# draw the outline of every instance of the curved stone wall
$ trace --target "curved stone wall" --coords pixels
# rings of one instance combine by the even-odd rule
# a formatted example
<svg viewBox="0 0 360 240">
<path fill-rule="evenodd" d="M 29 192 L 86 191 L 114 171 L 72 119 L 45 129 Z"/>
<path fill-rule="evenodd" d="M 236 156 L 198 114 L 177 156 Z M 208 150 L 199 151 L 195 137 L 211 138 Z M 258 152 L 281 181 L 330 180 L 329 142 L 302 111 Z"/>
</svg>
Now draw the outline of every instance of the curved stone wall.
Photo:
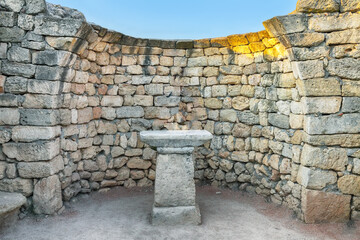
<svg viewBox="0 0 360 240">
<path fill-rule="evenodd" d="M 285 204 L 306 222 L 342 221 L 359 218 L 360 204 L 360 159 L 360 108 L 358 76 L 358 30 L 360 22 L 356 1 L 299 1 L 296 14 L 274 18 L 264 23 L 266 30 L 257 33 L 239 34 L 221 38 L 186 41 L 169 41 L 134 38 L 87 23 L 80 12 L 52 5 L 46 6 L 44 1 L 6 1 L 0 2 L 0 54 L 1 64 L 0 87 L 0 191 L 20 192 L 28 197 L 28 204 L 37 214 L 53 214 L 62 208 L 63 203 L 80 193 L 85 193 L 115 186 L 136 187 L 152 186 L 155 179 L 156 152 L 138 139 L 138 132 L 145 130 L 182 129 L 205 129 L 215 135 L 212 142 L 196 150 L 195 176 L 198 183 L 256 192 L 279 204 Z"/>
</svg>

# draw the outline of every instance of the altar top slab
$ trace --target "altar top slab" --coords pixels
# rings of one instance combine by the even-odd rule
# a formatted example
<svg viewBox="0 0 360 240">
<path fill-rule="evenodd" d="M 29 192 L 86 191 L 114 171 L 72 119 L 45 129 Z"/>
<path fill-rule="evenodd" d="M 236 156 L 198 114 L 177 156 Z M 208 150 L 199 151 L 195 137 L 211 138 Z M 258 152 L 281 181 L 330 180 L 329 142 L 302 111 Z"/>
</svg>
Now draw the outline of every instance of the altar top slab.
<svg viewBox="0 0 360 240">
<path fill-rule="evenodd" d="M 151 146 L 156 147 L 170 147 L 175 148 L 190 147 L 194 147 L 199 146 L 212 139 L 212 134 L 205 130 L 177 130 L 173 131 L 144 131 L 140 133 L 140 139 Z"/>
</svg>

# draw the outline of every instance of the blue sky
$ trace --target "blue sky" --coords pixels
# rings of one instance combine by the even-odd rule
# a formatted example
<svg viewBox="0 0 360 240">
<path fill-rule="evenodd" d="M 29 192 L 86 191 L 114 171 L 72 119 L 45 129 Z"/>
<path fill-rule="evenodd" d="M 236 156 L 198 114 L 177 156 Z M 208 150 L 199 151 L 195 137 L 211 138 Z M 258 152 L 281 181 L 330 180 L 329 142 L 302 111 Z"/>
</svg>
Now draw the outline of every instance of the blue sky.
<svg viewBox="0 0 360 240">
<path fill-rule="evenodd" d="M 227 36 L 233 34 L 237 34 L 260 31 L 264 29 L 262 22 L 275 16 L 285 15 L 291 12 L 295 9 L 297 0 L 207 0 L 46 0 L 49 2 L 77 9 L 84 13 L 88 21 L 131 36 L 145 38 L 174 39 L 196 39 Z"/>
</svg>

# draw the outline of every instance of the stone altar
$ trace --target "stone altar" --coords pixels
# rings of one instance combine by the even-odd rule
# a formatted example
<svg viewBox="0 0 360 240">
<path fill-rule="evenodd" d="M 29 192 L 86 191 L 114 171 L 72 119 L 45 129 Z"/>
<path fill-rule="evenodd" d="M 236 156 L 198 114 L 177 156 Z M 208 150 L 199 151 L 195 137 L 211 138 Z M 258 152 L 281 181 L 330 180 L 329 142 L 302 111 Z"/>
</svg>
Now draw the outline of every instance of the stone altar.
<svg viewBox="0 0 360 240">
<path fill-rule="evenodd" d="M 195 199 L 194 164 L 193 153 L 194 147 L 199 146 L 212 139 L 212 134 L 204 130 L 191 130 L 187 131 L 147 131 L 139 133 L 141 140 L 149 145 L 157 148 L 158 153 L 156 171 L 155 190 L 151 221 L 153 225 L 160 225 L 164 224 L 168 225 L 185 224 L 201 224 L 201 218 L 200 211 Z"/>
</svg>

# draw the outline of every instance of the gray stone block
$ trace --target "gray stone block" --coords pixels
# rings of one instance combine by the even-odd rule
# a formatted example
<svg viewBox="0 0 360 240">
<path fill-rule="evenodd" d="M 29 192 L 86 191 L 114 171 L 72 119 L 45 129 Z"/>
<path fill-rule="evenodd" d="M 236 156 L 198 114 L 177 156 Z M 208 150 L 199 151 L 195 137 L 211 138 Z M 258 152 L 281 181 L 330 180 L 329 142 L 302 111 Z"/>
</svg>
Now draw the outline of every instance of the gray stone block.
<svg viewBox="0 0 360 240">
<path fill-rule="evenodd" d="M 59 124 L 60 120 L 60 115 L 58 110 L 54 110 L 36 109 L 21 109 L 20 112 L 21 117 L 20 120 L 21 125 L 43 126 L 51 126 Z"/>
<path fill-rule="evenodd" d="M 360 112 L 360 97 L 344 97 L 343 99 L 342 112 L 345 113 L 349 113 Z"/>
<path fill-rule="evenodd" d="M 17 125 L 19 124 L 20 116 L 19 110 L 14 108 L 0 108 L 0 125 Z"/>
<path fill-rule="evenodd" d="M 65 36 L 74 37 L 81 36 L 82 33 L 81 28 L 85 26 L 82 25 L 85 24 L 83 20 L 71 19 L 67 19 L 57 18 L 49 16 L 40 16 L 40 15 L 36 17 L 35 22 L 35 27 L 34 31 L 36 34 L 50 36 L 54 36 L 67 37 Z"/>
<path fill-rule="evenodd" d="M 18 106 L 18 99 L 16 95 L 10 94 L 0 94 L 0 107 L 7 107 Z"/>
<path fill-rule="evenodd" d="M 59 177 L 55 175 L 56 176 L 51 176 L 47 178 L 44 178 L 37 182 L 34 188 L 33 200 L 34 208 L 34 212 L 37 214 L 53 214 L 60 209 L 63 205 L 62 198 L 61 185 L 59 179 Z"/>
<path fill-rule="evenodd" d="M 27 197 L 31 196 L 33 192 L 33 180 L 31 179 L 26 179 L 16 178 L 14 179 L 4 179 L 0 180 L 0 191 L 11 192 L 18 192 L 22 194 Z"/>
<path fill-rule="evenodd" d="M 26 1 L 26 5 L 25 9 L 26 13 L 31 14 L 36 14 L 41 13 L 46 11 L 46 4 L 45 0 L 24 0 Z"/>
<path fill-rule="evenodd" d="M 360 60 L 358 59 L 348 58 L 345 58 L 341 59 L 334 59 L 330 60 L 327 69 L 331 75 L 349 79 L 353 79 L 358 80 L 360 77 Z"/>
<path fill-rule="evenodd" d="M 60 153 L 60 143 L 59 139 L 52 141 L 41 141 L 30 143 L 16 143 L 12 142 L 3 144 L 3 151 L 6 156 L 10 158 L 15 159 L 19 161 L 31 162 L 36 161 L 47 161 L 52 159 Z"/>
<path fill-rule="evenodd" d="M 5 87 L 5 92 L 10 93 L 25 93 L 27 90 L 28 83 L 28 79 L 21 77 L 17 77 L 17 76 L 15 77 L 8 77 L 5 82 L 4 89 Z"/>
<path fill-rule="evenodd" d="M 154 100 L 155 106 L 161 106 L 174 107 L 179 105 L 180 101 L 180 97 L 172 96 L 169 97 L 165 96 L 158 96 L 157 98 L 156 96 Z"/>
<path fill-rule="evenodd" d="M 23 0 L 3 0 L 1 1 L 0 2 L 0 6 L 8 10 L 15 12 L 20 12 L 25 3 L 25 1 Z"/>
<path fill-rule="evenodd" d="M 1 68 L 2 66 L 2 73 L 8 75 L 16 75 L 29 78 L 34 76 L 36 67 L 33 65 L 21 63 L 5 62 L 3 62 Z M 1 36 L 0 38 L 1 40 Z"/>
<path fill-rule="evenodd" d="M 304 130 L 309 134 L 317 135 L 326 134 L 352 133 L 360 133 L 360 113 L 353 113 L 351 114 L 345 114 L 341 116 L 337 115 L 319 116 L 305 116 L 304 121 Z"/>
<path fill-rule="evenodd" d="M 273 113 L 269 113 L 268 118 L 268 122 L 272 125 L 276 127 L 287 129 L 290 128 L 289 116 L 284 115 L 280 114 Z"/>
<path fill-rule="evenodd" d="M 18 171 L 20 177 L 27 179 L 28 177 L 29 179 L 36 178 L 42 178 L 51 176 L 58 173 L 60 171 L 64 169 L 64 162 L 61 156 L 57 156 L 52 160 L 48 162 L 32 162 L 30 163 L 26 162 L 22 162 L 18 163 L 17 167 Z"/>
<path fill-rule="evenodd" d="M 42 127 L 22 126 L 17 126 L 12 129 L 12 137 L 13 141 L 18 142 L 30 142 L 40 140 L 48 140 L 53 139 L 61 135 L 61 129 L 59 126 L 53 127 Z"/>
<path fill-rule="evenodd" d="M 15 23 L 15 16 L 14 12 L 10 12 L 0 11 L 0 26 L 3 27 L 13 27 Z"/>
<path fill-rule="evenodd" d="M 9 60 L 14 62 L 29 63 L 31 62 L 31 55 L 29 50 L 25 48 L 24 48 L 14 45 L 8 51 L 8 58 Z"/>
<path fill-rule="evenodd" d="M 10 28 L 6 27 L 0 27 L 0 37 L 1 41 L 6 42 L 20 42 L 22 41 L 25 34 L 25 31 L 22 29 L 18 27 L 14 27 Z"/>
<path fill-rule="evenodd" d="M 60 81 L 51 81 L 33 80 L 29 80 L 28 83 L 28 87 L 27 91 L 30 93 L 43 94 L 50 94 L 55 95 L 60 94 L 62 90 Z"/>
<path fill-rule="evenodd" d="M 46 50 L 44 51 L 38 52 L 34 52 L 33 55 L 32 63 L 35 64 L 41 65 L 56 66 L 70 66 L 74 63 L 76 59 L 75 55 L 69 52 L 63 51 Z"/>
</svg>

